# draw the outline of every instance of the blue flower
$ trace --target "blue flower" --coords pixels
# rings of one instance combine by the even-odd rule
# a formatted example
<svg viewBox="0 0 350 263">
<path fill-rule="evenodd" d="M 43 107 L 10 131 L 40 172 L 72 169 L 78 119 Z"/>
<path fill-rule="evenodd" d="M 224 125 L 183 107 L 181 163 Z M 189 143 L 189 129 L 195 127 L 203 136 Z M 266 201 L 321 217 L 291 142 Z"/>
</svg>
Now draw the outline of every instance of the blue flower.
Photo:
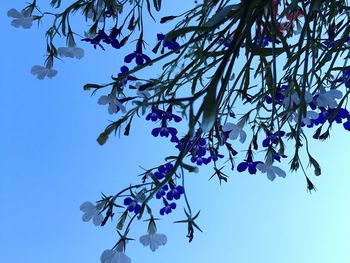
<svg viewBox="0 0 350 263">
<path fill-rule="evenodd" d="M 167 176 L 167 175 L 173 168 L 174 167 L 173 164 L 169 163 L 167 163 L 164 165 L 159 166 L 157 170 L 159 170 L 154 173 L 154 174 L 158 180 L 160 180 Z"/>
<path fill-rule="evenodd" d="M 264 163 L 260 161 L 255 161 L 254 163 L 252 156 L 252 152 L 249 150 L 248 149 L 247 159 L 240 163 L 237 167 L 238 172 L 244 172 L 248 167 L 248 172 L 251 174 L 255 174 L 257 170 L 256 166 L 260 163 Z"/>
<path fill-rule="evenodd" d="M 164 34 L 157 34 L 157 37 L 158 43 L 152 51 L 155 53 L 157 53 L 160 46 L 163 42 L 163 45 L 161 50 L 161 54 L 164 54 L 164 49 L 167 48 L 172 51 L 173 50 L 177 50 L 175 53 L 180 53 L 180 50 L 178 50 L 180 47 L 176 40 L 176 37 L 170 40 L 166 40 Z"/>
<path fill-rule="evenodd" d="M 166 196 L 166 192 L 169 188 L 167 184 L 165 184 L 156 194 L 156 198 L 159 199 L 163 197 L 165 194 Z"/>
<path fill-rule="evenodd" d="M 279 141 L 279 138 L 284 136 L 285 134 L 285 132 L 283 131 L 278 131 L 274 133 L 269 135 L 264 139 L 262 145 L 264 146 L 262 147 L 267 147 L 271 144 L 273 144 L 277 145 Z"/>
<path fill-rule="evenodd" d="M 121 78 L 122 78 L 120 82 L 119 85 L 119 87 L 124 87 L 127 83 L 130 79 L 130 81 L 134 81 L 138 79 L 134 77 L 129 75 L 128 76 L 123 78 L 122 77 L 128 74 L 129 70 L 129 68 L 125 65 L 120 68 L 120 73 L 118 73 L 118 78 Z"/>
<path fill-rule="evenodd" d="M 350 131 L 350 121 L 349 120 L 343 123 L 344 130 L 345 129 L 349 131 Z"/>
<path fill-rule="evenodd" d="M 179 186 L 175 186 L 172 184 L 170 184 L 171 189 L 166 195 L 167 199 L 170 201 L 174 199 L 178 200 L 179 199 L 180 199 L 182 193 L 183 195 L 184 191 L 184 190 L 182 186 L 178 185 Z"/>
<path fill-rule="evenodd" d="M 151 133 L 152 133 L 153 136 L 156 137 L 159 135 L 162 137 L 168 137 L 169 135 L 174 136 L 178 133 L 177 132 L 176 128 L 170 127 L 168 127 L 166 122 L 164 119 L 160 128 L 154 128 Z"/>
<path fill-rule="evenodd" d="M 172 213 L 170 212 L 176 208 L 176 204 L 173 202 L 169 204 L 163 197 L 164 206 L 165 205 L 164 207 L 160 209 L 160 214 L 163 215 L 166 213 L 167 214 Z"/>
<path fill-rule="evenodd" d="M 136 64 L 139 65 L 141 65 L 147 62 L 151 61 L 150 57 L 146 56 L 148 55 L 143 54 L 142 47 L 142 41 L 139 40 L 137 44 L 136 51 L 133 52 L 125 57 L 124 60 L 125 63 L 129 63 L 134 59 L 136 60 Z"/>
<path fill-rule="evenodd" d="M 103 41 L 104 42 L 111 45 L 113 47 L 117 49 L 119 49 L 121 46 L 119 42 L 116 38 L 121 34 L 121 29 L 116 29 L 118 28 L 114 27 L 113 28 L 108 36 L 106 35 L 104 36 Z"/>
<path fill-rule="evenodd" d="M 124 205 L 125 205 L 129 206 L 127 208 L 129 212 L 134 212 L 135 214 L 139 213 L 140 209 L 141 209 L 141 205 L 138 204 L 137 201 L 129 197 L 128 197 L 124 199 Z"/>
<path fill-rule="evenodd" d="M 103 41 L 103 42 L 111 45 L 115 48 L 118 49 L 121 47 L 119 41 L 115 38 L 121 33 L 120 29 L 114 28 L 113 28 L 109 36 L 103 31 L 105 30 L 99 30 L 97 34 L 94 38 L 85 38 L 81 40 L 84 41 L 89 42 L 94 46 L 95 50 L 97 45 L 101 47 L 104 51 L 105 50 L 103 46 L 102 46 L 100 42 Z"/>
<path fill-rule="evenodd" d="M 163 112 L 162 119 L 165 120 L 169 120 L 169 121 L 173 120 L 178 123 L 179 122 L 183 119 L 182 118 L 172 113 L 172 105 L 169 105 L 166 111 L 167 112 Z"/>
<path fill-rule="evenodd" d="M 283 158 L 287 158 L 287 156 L 283 154 L 280 154 L 275 151 L 274 150 L 272 155 L 273 159 L 278 161 L 279 163 L 281 160 L 281 156 Z"/>
<path fill-rule="evenodd" d="M 155 106 L 152 106 L 152 108 L 151 113 L 150 113 L 146 116 L 146 120 L 150 120 L 154 122 L 158 121 L 156 120 L 161 120 L 163 115 L 164 111 L 159 109 Z"/>
<path fill-rule="evenodd" d="M 288 88 L 288 86 L 286 85 L 282 85 L 280 88 L 278 87 L 275 93 L 275 105 L 282 104 L 285 98 L 285 92 Z M 272 104 L 273 102 L 273 100 L 271 96 L 270 95 L 266 95 L 265 98 L 265 102 L 268 104 Z"/>
</svg>

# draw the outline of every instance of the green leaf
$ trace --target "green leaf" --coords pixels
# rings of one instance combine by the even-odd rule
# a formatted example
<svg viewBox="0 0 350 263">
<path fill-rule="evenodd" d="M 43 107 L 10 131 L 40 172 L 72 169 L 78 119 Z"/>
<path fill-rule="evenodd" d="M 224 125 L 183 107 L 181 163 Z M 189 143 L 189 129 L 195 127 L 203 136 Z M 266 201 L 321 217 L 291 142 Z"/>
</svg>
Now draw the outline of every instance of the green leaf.
<svg viewBox="0 0 350 263">
<path fill-rule="evenodd" d="M 165 16 L 167 17 L 162 17 L 160 21 L 161 24 L 165 23 L 178 17 L 179 16 Z"/>
<path fill-rule="evenodd" d="M 86 83 L 83 87 L 84 90 L 96 89 L 100 89 L 101 88 L 106 87 L 106 85 L 90 84 L 89 82 L 87 85 Z"/>
<path fill-rule="evenodd" d="M 251 53 L 254 55 L 265 56 L 269 56 L 276 55 L 276 56 L 280 55 L 285 52 L 285 49 L 283 48 L 275 48 L 273 53 L 273 48 L 254 48 L 256 49 L 252 49 Z"/>
<path fill-rule="evenodd" d="M 241 4 L 232 4 L 234 5 L 229 5 L 223 8 L 219 11 L 214 14 L 205 25 L 206 26 L 211 27 L 215 27 L 219 25 L 224 22 L 225 22 L 226 17 L 234 10 L 237 10 L 240 5 L 241 7 Z"/>
<path fill-rule="evenodd" d="M 216 95 L 217 81 L 212 81 L 209 86 L 208 89 L 207 94 L 204 99 L 202 104 L 203 108 L 203 116 L 202 120 L 201 127 L 204 133 L 205 133 L 211 130 L 216 120 L 217 116 L 217 106 Z"/>
<path fill-rule="evenodd" d="M 166 40 L 170 40 L 176 37 L 182 36 L 186 34 L 186 33 L 193 32 L 200 32 L 207 31 L 211 30 L 211 27 L 203 26 L 188 26 L 190 27 L 186 27 L 171 31 L 167 34 L 166 34 L 165 38 Z"/>
<path fill-rule="evenodd" d="M 161 0 L 153 0 L 154 6 L 154 8 L 157 10 L 155 11 L 160 11 L 161 7 Z"/>
</svg>

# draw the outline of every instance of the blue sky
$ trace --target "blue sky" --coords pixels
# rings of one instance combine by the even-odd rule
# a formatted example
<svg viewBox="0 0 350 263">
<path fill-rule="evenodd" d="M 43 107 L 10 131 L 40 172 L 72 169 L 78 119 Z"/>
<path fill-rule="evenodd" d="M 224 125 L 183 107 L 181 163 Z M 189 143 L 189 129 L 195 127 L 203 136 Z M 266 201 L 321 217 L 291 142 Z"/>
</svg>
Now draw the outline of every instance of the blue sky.
<svg viewBox="0 0 350 263">
<path fill-rule="evenodd" d="M 55 65 L 59 75 L 51 80 L 40 81 L 30 74 L 30 66 L 44 62 L 45 42 L 42 29 L 33 28 L 29 30 L 12 28 L 6 14 L 7 10 L 13 7 L 20 9 L 25 2 L 17 0 L 0 2 L 2 72 L 0 80 L 1 93 L 0 98 L 1 111 L 0 134 L 0 198 L 2 205 L 0 220 L 2 228 L 0 236 L 0 262 L 21 263 L 98 262 L 102 251 L 113 246 L 118 239 L 113 222 L 102 229 L 81 221 L 80 204 L 87 200 L 98 200 L 100 192 L 112 194 L 136 180 L 142 170 L 138 166 L 152 167 L 161 163 L 165 155 L 171 153 L 169 145 L 166 141 L 150 137 L 150 132 L 153 126 L 144 120 L 138 120 L 133 124 L 130 137 L 112 137 L 103 148 L 96 143 L 96 138 L 112 118 L 108 115 L 107 108 L 97 104 L 98 95 L 93 97 L 81 87 L 88 82 L 102 83 L 109 81 L 110 75 L 118 73 L 122 63 L 123 54 L 113 51 L 103 52 L 84 45 L 86 56 L 81 61 L 68 59 Z M 135 262 L 188 262 L 192 260 L 199 262 L 279 263 L 306 262 L 328 263 L 333 262 L 350 262 L 348 248 L 350 232 L 350 213 L 349 209 L 350 191 L 350 181 L 348 169 L 348 157 L 350 153 L 350 134 L 340 127 L 333 127 L 331 139 L 325 142 L 312 141 L 311 147 L 322 168 L 322 176 L 314 178 L 312 169 L 307 170 L 318 190 L 311 195 L 306 192 L 305 179 L 301 172 L 289 173 L 285 179 L 277 179 L 271 183 L 264 175 L 252 176 L 231 171 L 229 182 L 220 186 L 215 180 L 207 181 L 213 171 L 209 167 L 201 168 L 199 173 L 188 176 L 186 183 L 193 209 L 202 211 L 198 222 L 204 231 L 196 235 L 192 243 L 188 244 L 186 237 L 186 226 L 171 223 L 183 218 L 181 203 L 175 212 L 159 223 L 157 231 L 168 234 L 168 244 L 154 253 L 140 244 L 137 239 L 146 232 L 147 224 L 142 222 L 137 223 L 130 234 L 136 240 L 128 244 L 126 253 Z M 178 6 L 165 4 L 165 15 L 169 15 Z M 151 33 L 161 31 L 161 28 L 151 26 Z M 192 0 L 186 3 L 192 6 Z M 182 3 L 183 11 L 187 7 Z M 288 171 L 288 164 L 283 167 Z"/>
</svg>

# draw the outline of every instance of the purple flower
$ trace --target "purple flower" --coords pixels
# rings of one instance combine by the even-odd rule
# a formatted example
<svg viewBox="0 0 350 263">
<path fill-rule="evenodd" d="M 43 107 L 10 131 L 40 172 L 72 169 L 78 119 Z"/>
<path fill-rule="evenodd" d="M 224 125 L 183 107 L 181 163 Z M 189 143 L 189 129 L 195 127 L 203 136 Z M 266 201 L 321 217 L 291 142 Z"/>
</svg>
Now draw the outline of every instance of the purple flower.
<svg viewBox="0 0 350 263">
<path fill-rule="evenodd" d="M 103 46 L 102 46 L 100 42 L 103 41 L 103 42 L 111 45 L 115 48 L 118 49 L 120 48 L 120 44 L 118 40 L 116 38 L 120 33 L 121 32 L 120 29 L 114 28 L 113 28 L 109 36 L 103 30 L 99 30 L 97 35 L 93 38 L 85 38 L 81 40 L 84 41 L 89 42 L 94 46 L 95 50 L 97 45 L 101 47 L 104 51 L 105 50 Z"/>
<path fill-rule="evenodd" d="M 165 205 L 164 207 L 160 209 L 160 214 L 163 215 L 166 213 L 167 214 L 172 213 L 170 212 L 176 208 L 176 204 L 173 202 L 169 204 L 163 197 L 164 206 Z"/>
<path fill-rule="evenodd" d="M 154 128 L 151 133 L 152 133 L 153 136 L 156 137 L 159 135 L 162 137 L 168 137 L 170 135 L 175 136 L 177 134 L 177 130 L 175 128 L 169 127 L 167 125 L 166 121 L 163 120 L 160 128 Z"/>
<path fill-rule="evenodd" d="M 156 194 L 156 198 L 159 199 L 163 197 L 166 193 L 166 192 L 169 188 L 167 184 L 163 186 Z"/>
<path fill-rule="evenodd" d="M 262 145 L 264 146 L 262 147 L 267 147 L 271 144 L 273 144 L 277 145 L 279 141 L 279 138 L 284 136 L 285 134 L 285 132 L 283 131 L 278 131 L 269 135 L 264 139 Z"/>
<path fill-rule="evenodd" d="M 282 155 L 280 154 L 275 151 L 274 150 L 272 155 L 273 159 L 278 161 L 279 163 L 281 160 L 281 156 L 283 158 L 287 158 L 287 156 L 283 154 Z"/>
<path fill-rule="evenodd" d="M 247 159 L 240 163 L 237 167 L 238 172 L 242 172 L 248 169 L 248 172 L 251 174 L 255 174 L 257 170 L 256 166 L 260 163 L 264 163 L 260 161 L 258 161 L 254 162 L 252 157 L 252 153 L 249 149 L 247 156 Z"/>
<path fill-rule="evenodd" d="M 179 122 L 183 119 L 182 118 L 172 113 L 172 105 L 169 105 L 166 111 L 167 112 L 163 112 L 162 119 L 165 120 L 169 120 L 169 121 L 173 120 L 178 123 Z"/>
<path fill-rule="evenodd" d="M 158 121 L 156 120 L 161 120 L 163 115 L 164 111 L 159 109 L 155 106 L 152 106 L 152 108 L 151 113 L 150 113 L 146 116 L 146 120 L 150 120 L 154 122 Z"/>
<path fill-rule="evenodd" d="M 135 214 L 139 213 L 139 212 L 141 208 L 141 206 L 133 199 L 129 197 L 128 197 L 124 199 L 124 205 L 125 205 L 129 206 L 127 208 L 129 212 L 134 212 Z"/>
<path fill-rule="evenodd" d="M 176 37 L 170 40 L 166 40 L 164 34 L 157 34 L 157 38 L 158 42 L 157 45 L 153 48 L 152 52 L 157 53 L 160 46 L 163 42 L 162 50 L 161 48 L 161 54 L 164 54 L 164 49 L 167 48 L 172 51 L 173 50 L 177 50 L 175 53 L 180 53 L 180 50 L 178 50 L 180 47 L 176 40 Z"/>
<path fill-rule="evenodd" d="M 166 195 L 167 199 L 170 201 L 174 199 L 178 200 L 179 199 L 180 199 L 182 193 L 183 195 L 184 191 L 183 187 L 179 185 L 175 187 L 175 186 L 171 184 L 171 186 L 170 184 L 171 189 Z"/>
<path fill-rule="evenodd" d="M 133 52 L 125 57 L 124 60 L 125 63 L 129 63 L 134 59 L 136 60 L 136 64 L 139 65 L 141 65 L 147 62 L 151 61 L 150 57 L 146 56 L 148 55 L 143 54 L 142 47 L 142 41 L 139 40 L 137 44 L 136 51 Z"/>
<path fill-rule="evenodd" d="M 138 79 L 132 76 L 128 75 L 127 77 L 122 78 L 119 84 L 119 87 L 123 87 L 127 84 L 128 80 L 133 81 L 137 80 Z M 129 70 L 129 68 L 125 65 L 120 68 L 120 73 L 118 73 L 118 78 L 120 78 L 128 74 Z"/>
<path fill-rule="evenodd" d="M 285 92 L 288 88 L 288 86 L 286 85 L 282 85 L 279 89 L 279 86 L 276 90 L 275 95 L 275 105 L 282 104 L 285 98 Z M 273 100 L 271 96 L 270 95 L 266 95 L 265 98 L 266 103 L 268 104 L 272 104 L 273 102 Z"/>
<path fill-rule="evenodd" d="M 167 163 L 164 165 L 159 166 L 157 170 L 159 170 L 154 173 L 154 174 L 158 180 L 160 180 L 167 176 L 167 175 L 173 168 L 173 164 L 169 163 Z"/>
<path fill-rule="evenodd" d="M 121 34 L 121 29 L 116 29 L 118 28 L 114 27 L 113 28 L 108 36 L 106 34 L 104 38 L 103 37 L 103 42 L 104 42 L 111 45 L 113 47 L 117 49 L 119 49 L 121 46 L 119 42 L 116 38 Z"/>
<path fill-rule="evenodd" d="M 349 120 L 343 123 L 344 130 L 345 129 L 349 131 L 350 131 L 350 121 Z"/>
</svg>

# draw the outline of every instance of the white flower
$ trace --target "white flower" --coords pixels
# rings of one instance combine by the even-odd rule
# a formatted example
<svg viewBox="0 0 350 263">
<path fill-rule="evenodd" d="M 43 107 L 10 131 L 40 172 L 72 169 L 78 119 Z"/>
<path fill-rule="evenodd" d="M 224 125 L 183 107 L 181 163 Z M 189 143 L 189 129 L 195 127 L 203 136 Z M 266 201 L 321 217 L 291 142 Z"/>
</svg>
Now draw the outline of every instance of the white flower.
<svg viewBox="0 0 350 263">
<path fill-rule="evenodd" d="M 29 9 L 23 10 L 20 12 L 17 10 L 13 8 L 9 10 L 8 9 L 7 16 L 9 17 L 16 18 L 11 21 L 11 25 L 17 28 L 21 27 L 27 29 L 31 27 L 32 25 L 32 21 L 33 17 L 31 15 L 31 10 Z"/>
<path fill-rule="evenodd" d="M 67 47 L 60 47 L 57 49 L 58 53 L 59 56 L 63 57 L 67 57 L 81 59 L 84 55 L 84 51 L 83 49 L 76 46 L 73 36 L 70 34 L 67 38 Z"/>
<path fill-rule="evenodd" d="M 283 103 L 284 107 L 288 109 L 289 108 L 294 106 L 295 105 L 299 105 L 300 103 L 300 99 L 298 93 L 295 91 L 291 94 L 286 95 L 283 101 Z M 305 94 L 304 99 L 307 104 L 311 102 L 313 98 L 312 94 L 310 92 L 306 91 Z"/>
<path fill-rule="evenodd" d="M 152 251 L 154 252 L 159 246 L 164 245 L 167 243 L 167 238 L 165 234 L 160 234 L 156 233 L 156 227 L 153 219 L 151 219 L 151 220 L 148 227 L 148 234 L 144 235 L 139 238 L 139 240 L 145 247 L 148 246 L 149 246 Z"/>
<path fill-rule="evenodd" d="M 45 67 L 39 65 L 35 65 L 31 68 L 31 72 L 33 75 L 37 75 L 37 78 L 41 80 L 45 78 L 47 76 L 49 78 L 51 78 L 57 75 L 57 70 L 56 70 L 52 68 L 47 66 Z"/>
<path fill-rule="evenodd" d="M 233 140 L 237 139 L 239 135 L 240 138 L 239 141 L 242 143 L 244 143 L 246 139 L 246 133 L 243 129 L 243 122 L 235 124 L 229 122 L 222 126 L 222 130 L 225 132 L 230 131 L 229 136 L 230 139 Z"/>
<path fill-rule="evenodd" d="M 318 118 L 319 116 L 319 114 L 313 111 L 307 111 L 306 113 L 306 117 L 304 118 L 302 118 L 302 122 L 306 125 L 310 125 L 312 120 L 314 120 Z M 294 121 L 297 122 L 298 122 L 299 117 L 298 114 L 295 113 L 294 116 Z"/>
<path fill-rule="evenodd" d="M 341 99 L 342 97 L 342 92 L 338 90 L 334 89 L 330 89 L 332 90 L 322 92 L 320 93 L 316 100 L 316 102 L 319 107 L 324 107 L 335 108 L 339 105 L 338 104 L 335 99 Z"/>
<path fill-rule="evenodd" d="M 258 169 L 262 172 L 267 174 L 267 178 L 272 181 L 276 178 L 276 174 L 277 175 L 284 178 L 286 177 L 286 173 L 280 168 L 271 164 L 266 164 L 260 163 L 255 167 Z"/>
<path fill-rule="evenodd" d="M 58 51 L 58 55 L 62 57 L 67 57 L 81 59 L 84 55 L 84 51 L 83 49 L 76 46 L 72 47 L 59 47 L 57 51 Z"/>
<path fill-rule="evenodd" d="M 113 114 L 119 111 L 119 108 L 124 114 L 126 111 L 126 109 L 124 105 L 113 96 L 111 95 L 104 95 L 100 97 L 98 101 L 98 104 L 103 105 L 109 104 L 108 110 L 109 114 Z"/>
<path fill-rule="evenodd" d="M 93 220 L 94 225 L 99 226 L 100 226 L 103 220 L 103 216 L 100 214 L 99 213 L 103 207 L 105 205 L 102 202 L 97 204 L 96 206 L 91 203 L 92 202 L 86 201 L 88 202 L 84 202 L 80 207 L 80 210 L 84 213 L 82 217 L 82 220 L 85 222 L 89 222 L 92 218 Z"/>
<path fill-rule="evenodd" d="M 123 247 L 123 242 L 120 242 L 117 246 L 115 250 L 111 249 L 108 249 L 103 252 L 100 258 L 101 263 L 131 263 L 131 259 L 127 256 L 125 255 Z"/>
</svg>

